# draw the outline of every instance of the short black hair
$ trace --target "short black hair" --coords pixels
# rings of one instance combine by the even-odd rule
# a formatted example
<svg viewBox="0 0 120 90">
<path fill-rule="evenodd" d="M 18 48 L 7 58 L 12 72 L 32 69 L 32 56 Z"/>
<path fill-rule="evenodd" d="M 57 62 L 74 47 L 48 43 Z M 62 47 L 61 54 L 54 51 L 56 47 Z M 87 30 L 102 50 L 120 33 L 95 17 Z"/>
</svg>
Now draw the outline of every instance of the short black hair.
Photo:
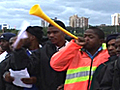
<svg viewBox="0 0 120 90">
<path fill-rule="evenodd" d="M 95 33 L 96 34 L 98 35 L 99 39 L 104 39 L 105 38 L 105 34 L 104 34 L 103 30 L 99 29 L 101 28 L 94 27 L 91 27 L 87 29 L 92 29 Z"/>
<path fill-rule="evenodd" d="M 53 20 L 53 21 L 63 28 L 66 29 L 65 25 L 62 21 L 58 20 Z M 53 25 L 51 24 L 49 24 L 48 27 L 53 27 Z"/>
</svg>

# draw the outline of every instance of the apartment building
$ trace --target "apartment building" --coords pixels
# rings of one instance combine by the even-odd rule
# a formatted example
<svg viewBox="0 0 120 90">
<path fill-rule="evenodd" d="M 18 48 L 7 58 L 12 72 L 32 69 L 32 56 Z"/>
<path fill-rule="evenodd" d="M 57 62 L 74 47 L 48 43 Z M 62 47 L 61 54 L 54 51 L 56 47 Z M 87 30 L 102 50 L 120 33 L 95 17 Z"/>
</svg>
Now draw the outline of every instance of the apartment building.
<svg viewBox="0 0 120 90">
<path fill-rule="evenodd" d="M 82 17 L 78 17 L 78 15 L 74 15 L 70 17 L 69 20 L 69 25 L 72 27 L 81 27 L 82 28 L 88 26 L 88 20 L 89 18 Z"/>
<path fill-rule="evenodd" d="M 112 15 L 111 16 L 111 25 L 120 25 L 120 13 L 116 13 Z"/>
</svg>

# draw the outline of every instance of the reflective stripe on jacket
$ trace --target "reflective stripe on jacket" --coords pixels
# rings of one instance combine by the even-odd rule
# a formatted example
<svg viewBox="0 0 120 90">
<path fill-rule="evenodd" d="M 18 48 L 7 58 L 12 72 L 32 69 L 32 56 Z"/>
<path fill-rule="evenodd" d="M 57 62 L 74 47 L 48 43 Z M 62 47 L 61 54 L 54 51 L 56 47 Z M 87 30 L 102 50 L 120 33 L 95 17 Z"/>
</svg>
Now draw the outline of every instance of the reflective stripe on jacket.
<svg viewBox="0 0 120 90">
<path fill-rule="evenodd" d="M 65 84 L 68 84 L 78 82 L 85 81 L 89 79 L 89 74 L 90 66 L 86 67 L 80 67 L 76 69 L 71 69 L 70 71 L 70 68 L 67 72 L 67 74 Z M 92 69 L 91 73 L 93 74 L 97 67 L 93 66 L 95 67 L 92 67 Z"/>
</svg>

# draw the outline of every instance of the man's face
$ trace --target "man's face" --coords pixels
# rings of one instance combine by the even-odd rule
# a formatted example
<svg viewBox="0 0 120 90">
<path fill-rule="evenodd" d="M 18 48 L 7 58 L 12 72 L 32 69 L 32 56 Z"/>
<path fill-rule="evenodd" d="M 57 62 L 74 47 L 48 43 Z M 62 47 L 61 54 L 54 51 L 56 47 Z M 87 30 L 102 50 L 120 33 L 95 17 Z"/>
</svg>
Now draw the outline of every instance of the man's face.
<svg viewBox="0 0 120 90">
<path fill-rule="evenodd" d="M 0 53 L 1 55 L 4 51 L 1 47 L 0 45 Z"/>
<path fill-rule="evenodd" d="M 102 42 L 101 43 L 101 39 L 99 39 L 98 35 L 96 35 L 94 31 L 91 29 L 89 29 L 85 31 L 84 36 L 86 44 L 84 47 L 86 50 L 90 51 L 94 49 L 99 47 L 100 46 Z"/>
<path fill-rule="evenodd" d="M 26 32 L 27 38 L 23 38 L 22 41 L 23 47 L 28 48 L 29 48 L 31 44 L 31 39 L 30 41 L 31 35 L 31 34 L 26 31 L 25 34 Z"/>
<path fill-rule="evenodd" d="M 0 44 L 2 49 L 6 51 L 7 50 L 9 49 L 9 42 L 3 39 L 1 39 L 1 43 Z"/>
<path fill-rule="evenodd" d="M 47 34 L 47 35 L 49 39 L 53 44 L 58 45 L 63 42 L 65 42 L 64 33 L 55 27 L 48 27 Z"/>
<path fill-rule="evenodd" d="M 116 52 L 117 56 L 120 56 L 120 38 L 118 38 L 117 40 L 116 38 L 115 44 Z"/>
<path fill-rule="evenodd" d="M 13 50 L 13 44 L 17 38 L 18 37 L 12 37 L 9 41 L 9 46 L 10 50 Z"/>
<path fill-rule="evenodd" d="M 115 44 L 115 39 L 113 39 L 108 42 L 108 47 L 107 47 L 109 55 L 111 56 L 116 55 L 116 51 Z"/>
</svg>

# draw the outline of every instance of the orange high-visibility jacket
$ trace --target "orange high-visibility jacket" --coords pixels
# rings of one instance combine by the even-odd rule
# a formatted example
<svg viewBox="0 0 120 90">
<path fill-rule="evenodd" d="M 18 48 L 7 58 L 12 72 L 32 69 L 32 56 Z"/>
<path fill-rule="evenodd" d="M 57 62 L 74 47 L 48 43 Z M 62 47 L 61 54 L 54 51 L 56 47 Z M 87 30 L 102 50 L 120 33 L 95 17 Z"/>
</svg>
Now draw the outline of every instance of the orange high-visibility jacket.
<svg viewBox="0 0 120 90">
<path fill-rule="evenodd" d="M 67 46 L 63 48 L 52 56 L 50 63 L 51 66 L 54 70 L 59 71 L 63 71 L 67 70 L 66 78 L 64 88 L 64 90 L 87 90 L 89 75 L 90 69 L 91 59 L 86 52 L 80 51 L 80 50 L 82 47 L 78 45 L 73 41 L 75 40 L 72 40 Z M 101 50 L 93 60 L 92 68 L 91 72 L 93 76 L 93 73 L 98 66 L 102 63 L 108 60 L 109 55 L 107 49 L 103 50 Z"/>
</svg>

